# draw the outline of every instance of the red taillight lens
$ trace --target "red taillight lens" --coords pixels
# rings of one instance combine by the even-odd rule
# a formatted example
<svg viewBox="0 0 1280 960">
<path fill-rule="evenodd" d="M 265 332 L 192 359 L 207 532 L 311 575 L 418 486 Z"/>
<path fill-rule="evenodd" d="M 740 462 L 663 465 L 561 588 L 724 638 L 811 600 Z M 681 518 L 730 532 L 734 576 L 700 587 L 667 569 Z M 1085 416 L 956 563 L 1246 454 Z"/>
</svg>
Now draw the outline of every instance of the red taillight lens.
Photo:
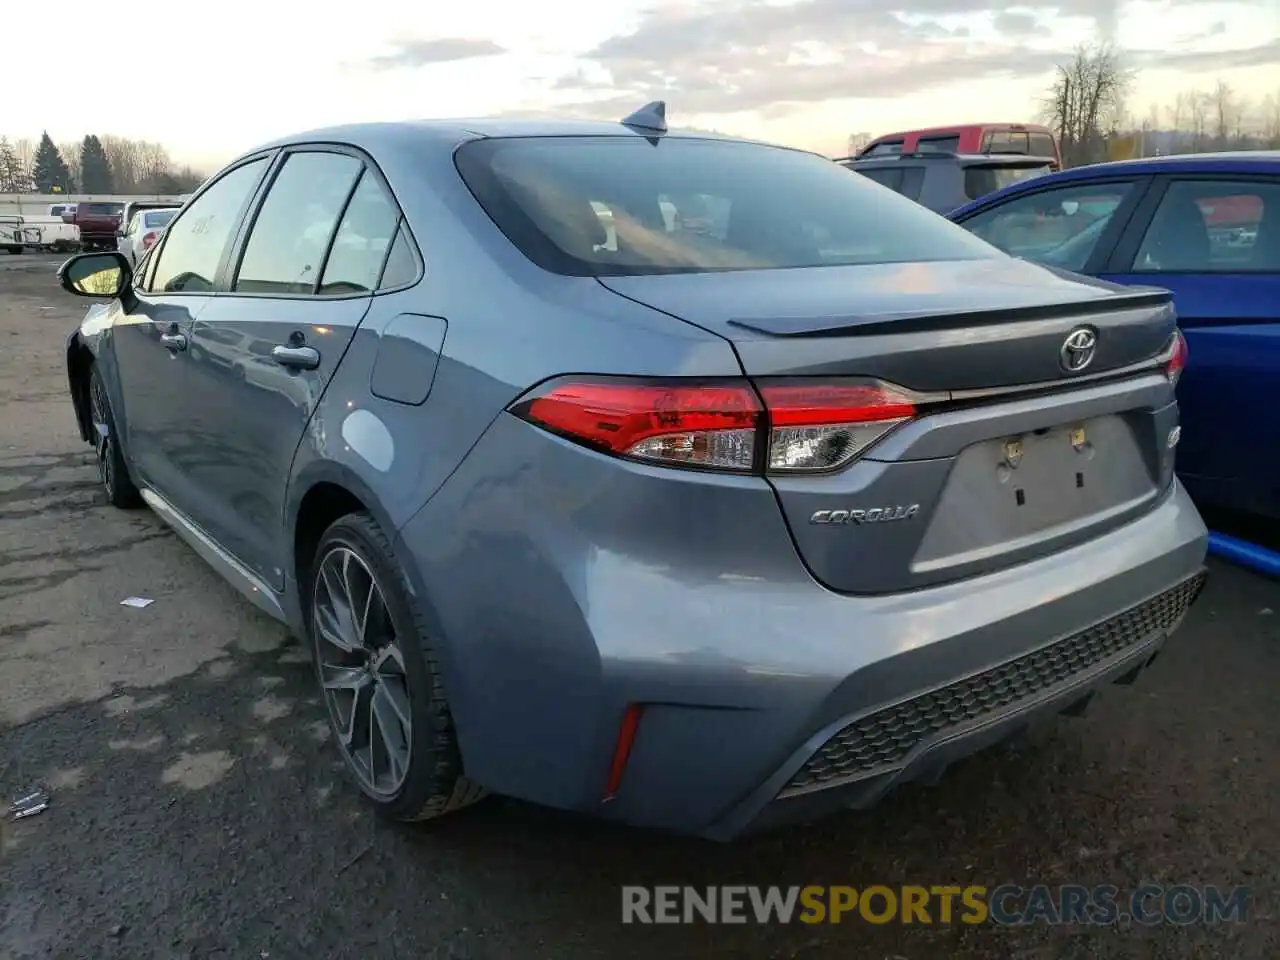
<svg viewBox="0 0 1280 960">
<path fill-rule="evenodd" d="M 1189 353 L 1186 341 L 1180 330 L 1175 333 L 1169 358 L 1165 363 L 1165 371 L 1170 382 L 1176 385 L 1187 362 Z"/>
<path fill-rule="evenodd" d="M 603 380 L 560 382 L 512 410 L 526 420 L 606 453 L 674 464 L 749 472 L 755 464 L 755 443 L 761 408 L 755 393 L 745 384 L 710 383 L 682 385 Z"/>
<path fill-rule="evenodd" d="M 916 415 L 917 407 L 911 396 L 899 388 L 875 382 L 819 383 L 799 381 L 765 382 L 758 393 L 746 382 L 645 382 L 605 378 L 554 382 L 514 406 L 511 412 L 534 424 L 605 453 L 664 464 L 743 472 L 762 469 L 771 473 L 822 472 L 847 465 L 896 426 Z M 767 428 L 765 450 L 758 450 L 763 428 Z"/>
<path fill-rule="evenodd" d="M 154 231 L 145 234 L 142 239 L 143 246 L 144 250 L 149 249 L 156 241 L 158 237 L 158 232 Z"/>
</svg>

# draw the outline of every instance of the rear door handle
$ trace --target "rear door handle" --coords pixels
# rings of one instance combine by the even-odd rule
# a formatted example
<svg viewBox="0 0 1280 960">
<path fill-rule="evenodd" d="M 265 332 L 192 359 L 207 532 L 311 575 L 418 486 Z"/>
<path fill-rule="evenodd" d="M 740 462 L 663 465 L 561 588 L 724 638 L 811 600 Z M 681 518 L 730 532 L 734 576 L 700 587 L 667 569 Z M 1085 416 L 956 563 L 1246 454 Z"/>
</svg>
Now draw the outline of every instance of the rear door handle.
<svg viewBox="0 0 1280 960">
<path fill-rule="evenodd" d="M 321 359 L 319 351 L 313 347 L 307 346 L 296 346 L 276 345 L 271 352 L 272 359 L 283 366 L 294 369 L 312 370 L 318 367 Z"/>
<path fill-rule="evenodd" d="M 160 336 L 161 343 L 171 350 L 180 351 L 187 349 L 187 339 L 185 335 L 180 333 L 165 333 Z"/>
</svg>

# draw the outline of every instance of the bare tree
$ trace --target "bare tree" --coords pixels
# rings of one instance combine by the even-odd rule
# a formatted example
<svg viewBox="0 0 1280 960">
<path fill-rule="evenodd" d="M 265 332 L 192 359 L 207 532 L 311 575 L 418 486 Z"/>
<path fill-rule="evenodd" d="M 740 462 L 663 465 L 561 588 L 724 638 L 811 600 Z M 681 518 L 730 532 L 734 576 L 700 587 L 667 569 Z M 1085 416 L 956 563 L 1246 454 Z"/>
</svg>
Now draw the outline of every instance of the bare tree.
<svg viewBox="0 0 1280 960">
<path fill-rule="evenodd" d="M 161 178 L 168 174 L 172 167 L 172 163 L 166 149 L 158 143 L 144 142 L 138 143 L 138 158 L 140 178 L 138 185 L 146 191 L 154 193 L 161 192 L 158 188 Z"/>
<path fill-rule="evenodd" d="M 33 168 L 36 152 L 36 143 L 26 137 L 13 141 L 13 151 L 22 169 L 29 173 Z"/>
<path fill-rule="evenodd" d="M 1124 113 L 1124 100 L 1132 80 L 1132 73 L 1124 67 L 1116 49 L 1109 43 L 1078 46 L 1071 63 L 1057 66 L 1055 78 L 1044 101 L 1044 111 L 1047 121 L 1057 132 L 1065 165 L 1095 162 L 1105 156 L 1107 138 L 1118 130 Z"/>
<path fill-rule="evenodd" d="M 1262 102 L 1260 110 L 1261 132 L 1266 146 L 1272 148 L 1280 148 L 1280 93 L 1271 93 Z"/>
<path fill-rule="evenodd" d="M 1191 136 L 1191 151 L 1196 152 L 1204 151 L 1207 147 L 1208 138 L 1207 133 L 1209 117 L 1210 98 L 1200 91 L 1192 91 L 1187 94 L 1188 123 Z"/>
<path fill-rule="evenodd" d="M 72 141 L 58 145 L 58 151 L 66 164 L 72 181 L 78 188 L 82 183 L 82 172 L 80 159 L 81 141 Z"/>
<path fill-rule="evenodd" d="M 1231 142 L 1233 135 L 1238 139 L 1244 113 L 1243 107 L 1232 88 L 1221 79 L 1210 96 L 1211 110 L 1215 144 L 1218 149 L 1225 149 Z"/>
</svg>

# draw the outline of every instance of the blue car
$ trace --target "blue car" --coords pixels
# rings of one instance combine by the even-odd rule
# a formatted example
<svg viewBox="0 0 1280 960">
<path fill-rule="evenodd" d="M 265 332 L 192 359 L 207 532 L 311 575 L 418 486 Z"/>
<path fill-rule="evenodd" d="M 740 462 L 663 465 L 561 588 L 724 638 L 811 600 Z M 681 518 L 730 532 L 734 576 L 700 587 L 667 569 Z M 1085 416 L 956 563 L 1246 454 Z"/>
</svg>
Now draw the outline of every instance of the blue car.
<svg viewBox="0 0 1280 960">
<path fill-rule="evenodd" d="M 1171 290 L 1190 351 L 1188 368 L 1178 387 L 1183 426 L 1177 470 L 1189 492 L 1202 506 L 1232 509 L 1272 518 L 1280 518 L 1280 419 L 1275 415 L 1280 387 L 1280 152 L 1258 151 L 1165 157 L 1091 165 L 1019 183 L 959 208 L 947 216 L 1012 255 L 1125 284 L 1155 285 Z"/>
</svg>

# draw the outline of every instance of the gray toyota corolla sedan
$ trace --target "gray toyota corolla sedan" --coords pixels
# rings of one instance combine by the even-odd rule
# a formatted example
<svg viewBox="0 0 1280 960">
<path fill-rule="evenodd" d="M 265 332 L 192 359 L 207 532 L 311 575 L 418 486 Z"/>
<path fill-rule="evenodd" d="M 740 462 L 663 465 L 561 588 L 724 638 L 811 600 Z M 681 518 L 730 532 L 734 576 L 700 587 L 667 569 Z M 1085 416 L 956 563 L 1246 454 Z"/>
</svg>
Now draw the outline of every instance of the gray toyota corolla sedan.
<svg viewBox="0 0 1280 960">
<path fill-rule="evenodd" d="M 763 825 L 871 803 L 899 782 L 936 777 L 949 762 L 1057 712 L 1078 712 L 1100 686 L 1137 676 L 1182 618 L 1201 587 L 1207 531 L 1173 475 L 1179 428 L 1174 386 L 1186 356 L 1168 293 L 1113 285 L 1014 260 L 900 195 L 808 152 L 667 129 L 660 104 L 617 123 L 462 121 L 353 125 L 289 137 L 242 156 L 197 191 L 134 270 L 116 252 L 79 255 L 59 271 L 66 289 L 99 300 L 66 345 L 70 388 L 81 436 L 95 447 L 106 496 L 119 508 L 147 504 L 254 603 L 308 640 L 332 728 L 350 773 L 379 810 L 400 820 L 437 816 L 492 792 L 627 822 L 723 838 Z"/>
</svg>

